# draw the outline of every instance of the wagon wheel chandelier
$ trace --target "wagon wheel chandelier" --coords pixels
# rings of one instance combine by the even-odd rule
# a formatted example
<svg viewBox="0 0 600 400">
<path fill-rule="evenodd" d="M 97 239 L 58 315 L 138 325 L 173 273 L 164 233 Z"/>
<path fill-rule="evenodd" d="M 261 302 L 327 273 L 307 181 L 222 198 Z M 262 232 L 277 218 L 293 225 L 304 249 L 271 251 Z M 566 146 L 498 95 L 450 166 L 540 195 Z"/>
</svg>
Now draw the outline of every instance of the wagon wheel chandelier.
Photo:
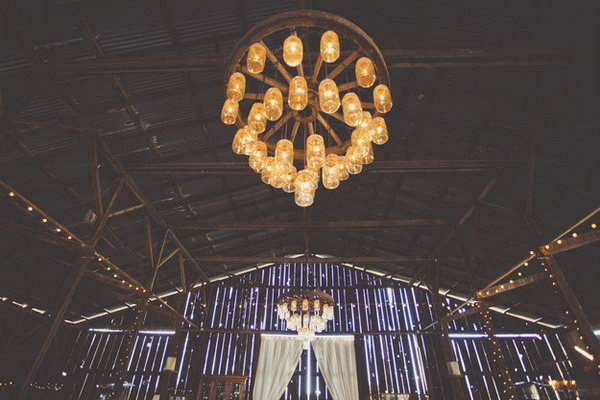
<svg viewBox="0 0 600 400">
<path fill-rule="evenodd" d="M 334 189 L 351 174 L 361 173 L 363 164 L 370 164 L 374 159 L 373 143 L 380 145 L 388 141 L 388 132 L 386 123 L 382 116 L 392 108 L 388 71 L 382 55 L 375 43 L 363 30 L 346 19 L 328 13 L 309 10 L 299 10 L 276 15 L 255 26 L 236 44 L 226 74 L 226 97 L 221 114 L 222 123 L 238 127 L 232 142 L 232 149 L 235 153 L 249 156 L 249 166 L 260 175 L 263 182 L 290 193 L 295 192 L 295 201 L 298 206 L 307 207 L 313 204 L 315 193 L 320 179 L 325 188 Z"/>
<path fill-rule="evenodd" d="M 334 309 L 335 301 L 333 297 L 321 291 L 305 291 L 288 292 L 277 300 L 277 312 L 279 318 L 287 321 L 287 329 L 297 331 L 299 336 L 309 339 L 315 336 L 315 332 L 319 333 L 325 330 L 327 321 L 333 320 L 334 316 Z"/>
</svg>

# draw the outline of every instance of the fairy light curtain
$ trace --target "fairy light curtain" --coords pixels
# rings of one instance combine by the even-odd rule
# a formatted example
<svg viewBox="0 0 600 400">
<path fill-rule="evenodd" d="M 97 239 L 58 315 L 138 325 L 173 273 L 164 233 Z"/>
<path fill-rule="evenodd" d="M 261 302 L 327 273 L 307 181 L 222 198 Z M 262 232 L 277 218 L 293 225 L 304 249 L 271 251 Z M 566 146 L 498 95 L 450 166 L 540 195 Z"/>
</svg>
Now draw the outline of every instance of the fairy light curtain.
<svg viewBox="0 0 600 400">
<path fill-rule="evenodd" d="M 276 303 L 278 297 L 292 289 L 314 285 L 316 277 L 319 288 L 336 298 L 335 316 L 327 332 L 334 334 L 354 334 L 359 367 L 364 370 L 364 390 L 372 396 L 388 393 L 415 393 L 423 396 L 435 393 L 438 383 L 435 374 L 435 354 L 430 335 L 418 333 L 434 319 L 432 299 L 427 292 L 340 265 L 321 263 L 310 268 L 301 262 L 267 267 L 216 283 L 208 300 L 203 299 L 200 291 L 187 295 L 185 313 L 187 318 L 213 331 L 205 336 L 193 331 L 184 331 L 177 356 L 175 393 L 181 396 L 193 396 L 197 389 L 200 375 L 248 375 L 246 393 L 251 393 L 258 358 L 260 334 L 267 332 L 290 335 L 283 322 L 278 318 Z M 64 399 L 96 398 L 112 374 L 123 338 L 122 329 L 128 325 L 121 313 L 103 325 L 82 331 L 66 368 Z M 550 379 L 572 380 L 572 364 L 557 331 L 498 338 L 515 382 L 546 382 Z M 449 332 L 464 379 L 465 388 L 471 400 L 502 399 L 498 390 L 501 386 L 491 369 L 491 361 L 478 317 L 474 315 L 449 323 Z M 135 339 L 127 381 L 132 384 L 128 400 L 149 399 L 158 386 L 161 371 L 166 361 L 167 347 L 174 337 L 169 321 L 159 314 L 151 313 L 146 319 L 144 331 Z M 282 396 L 283 400 L 304 399 L 332 400 L 313 351 L 302 351 L 298 366 Z M 537 386 L 542 399 L 564 400 L 577 399 L 573 392 L 554 392 L 549 386 Z M 507 319 L 510 323 L 501 332 L 523 333 L 526 327 L 520 321 Z M 454 308 L 454 302 L 447 298 L 446 309 Z M 211 311 L 205 319 L 205 301 Z"/>
</svg>

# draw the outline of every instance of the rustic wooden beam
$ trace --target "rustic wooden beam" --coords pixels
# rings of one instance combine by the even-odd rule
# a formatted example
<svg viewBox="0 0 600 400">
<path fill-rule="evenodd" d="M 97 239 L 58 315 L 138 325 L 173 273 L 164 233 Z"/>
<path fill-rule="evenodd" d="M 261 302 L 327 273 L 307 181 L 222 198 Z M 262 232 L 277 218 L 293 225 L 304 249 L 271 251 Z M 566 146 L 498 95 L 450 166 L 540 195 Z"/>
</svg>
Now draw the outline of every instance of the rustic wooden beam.
<svg viewBox="0 0 600 400">
<path fill-rule="evenodd" d="M 308 256 L 310 257 L 288 258 L 290 257 L 272 256 L 211 256 L 197 255 L 193 257 L 197 262 L 210 263 L 244 263 L 249 265 L 259 263 L 291 263 L 295 262 L 318 263 L 340 263 L 359 264 L 368 263 L 372 264 L 383 263 L 414 262 L 419 262 L 428 260 L 429 256 L 391 256 L 387 257 L 363 256 L 350 256 L 323 258 Z"/>
<path fill-rule="evenodd" d="M 405 161 L 376 161 L 369 165 L 365 165 L 363 172 L 370 173 L 425 173 L 464 172 L 480 172 L 498 169 L 511 168 L 519 165 L 519 161 L 507 160 L 409 160 Z M 179 174 L 218 174 L 255 174 L 245 162 L 152 162 L 146 163 L 126 164 L 125 168 L 129 172 L 152 174 L 174 173 Z"/>
<path fill-rule="evenodd" d="M 554 52 L 544 49 L 506 50 L 492 51 L 474 48 L 450 48 L 448 49 L 386 49 L 382 50 L 388 69 L 453 68 L 512 67 L 532 67 L 560 65 L 564 63 L 564 57 Z M 144 57 L 118 57 L 90 60 L 78 60 L 58 63 L 56 67 L 58 74 L 65 77 L 87 75 L 111 75 L 125 73 L 197 72 L 214 71 L 225 68 L 228 57 L 200 56 L 148 56 Z M 347 56 L 342 63 L 342 67 L 335 69 L 329 74 L 332 79 L 336 76 L 358 56 L 353 53 L 343 54 Z M 319 70 L 315 67 L 311 74 Z M 288 76 L 283 75 L 285 79 L 289 81 Z"/>
<path fill-rule="evenodd" d="M 532 275 L 515 280 L 511 280 L 508 282 L 494 286 L 489 287 L 483 290 L 477 291 L 477 298 L 488 298 L 497 295 L 522 287 L 529 285 L 548 278 L 548 274 L 544 272 L 540 272 Z"/>
<path fill-rule="evenodd" d="M 193 221 L 185 221 L 175 225 L 174 228 L 179 229 L 233 230 L 275 230 L 279 231 L 290 230 L 302 230 L 306 228 L 325 230 L 344 230 L 348 229 L 357 230 L 379 230 L 383 228 L 394 229 L 404 227 L 410 227 L 445 226 L 449 223 L 443 219 L 435 218 L 430 219 L 379 220 L 347 221 L 275 221 L 271 222 L 267 221 L 221 221 L 217 220 Z"/>
<path fill-rule="evenodd" d="M 25 400 L 28 396 L 31 384 L 35 378 L 41 365 L 61 323 L 75 293 L 84 271 L 89 263 L 94 257 L 94 252 L 102 233 L 108 219 L 108 214 L 113 207 L 124 186 L 124 182 L 121 178 L 115 189 L 105 210 L 106 211 L 100 218 L 96 226 L 93 234 L 87 243 L 87 250 L 78 263 L 76 268 L 71 271 L 66 281 L 60 298 L 57 302 L 58 306 L 53 314 L 52 320 L 47 332 L 20 390 L 17 396 L 17 400 Z"/>
<path fill-rule="evenodd" d="M 587 233 L 579 234 L 575 237 L 569 237 L 552 242 L 540 248 L 541 253 L 545 255 L 552 255 L 564 252 L 571 250 L 593 243 L 600 241 L 600 230 L 595 230 Z"/>
</svg>

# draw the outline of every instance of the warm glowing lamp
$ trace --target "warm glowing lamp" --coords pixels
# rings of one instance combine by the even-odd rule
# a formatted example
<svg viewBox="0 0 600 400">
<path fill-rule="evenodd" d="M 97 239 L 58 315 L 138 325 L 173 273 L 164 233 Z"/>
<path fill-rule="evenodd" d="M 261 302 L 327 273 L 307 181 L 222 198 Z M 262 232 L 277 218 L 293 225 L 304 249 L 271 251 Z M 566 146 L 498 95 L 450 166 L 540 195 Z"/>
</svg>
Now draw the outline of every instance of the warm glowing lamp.
<svg viewBox="0 0 600 400">
<path fill-rule="evenodd" d="M 355 127 L 359 125 L 362 120 L 362 108 L 360 100 L 355 93 L 350 92 L 345 94 L 342 100 L 343 114 L 344 119 L 345 123 L 350 126 Z"/>
<path fill-rule="evenodd" d="M 254 73 L 261 73 L 265 67 L 266 55 L 266 49 L 264 45 L 260 43 L 256 43 L 251 45 L 248 51 L 247 60 L 246 65 L 249 72 Z"/>
<path fill-rule="evenodd" d="M 320 135 L 314 134 L 307 137 L 305 149 L 307 165 L 312 168 L 318 169 L 322 166 L 325 159 L 325 151 L 324 138 Z"/>
<path fill-rule="evenodd" d="M 268 120 L 274 121 L 280 118 L 283 112 L 283 97 L 280 89 L 276 88 L 269 88 L 266 92 L 264 97 L 264 101 L 265 115 Z"/>
<path fill-rule="evenodd" d="M 303 45 L 301 39 L 295 35 L 291 35 L 285 39 L 283 46 L 283 55 L 284 61 L 288 66 L 292 67 L 296 67 L 302 63 L 303 55 Z"/>
<path fill-rule="evenodd" d="M 253 133 L 258 134 L 262 133 L 266 128 L 266 122 L 265 107 L 263 103 L 257 103 L 259 102 L 253 104 L 250 110 L 248 118 L 248 125 L 250 129 Z"/>
<path fill-rule="evenodd" d="M 231 75 L 228 82 L 227 89 L 227 98 L 234 101 L 238 102 L 242 100 L 245 94 L 246 80 L 245 76 L 241 72 L 236 72 Z"/>
<path fill-rule="evenodd" d="M 322 58 L 324 62 L 329 63 L 335 62 L 339 58 L 340 54 L 340 45 L 338 35 L 333 31 L 330 30 L 323 33 L 321 37 L 320 44 L 320 53 Z"/>
<path fill-rule="evenodd" d="M 239 106 L 237 102 L 228 98 L 224 103 L 221 113 L 221 119 L 224 124 L 228 125 L 232 125 L 235 123 L 238 113 Z"/>
<path fill-rule="evenodd" d="M 382 84 L 380 84 L 374 88 L 373 93 L 373 98 L 376 110 L 381 113 L 386 113 L 391 110 L 392 106 L 392 100 L 390 91 L 388 87 Z"/>
<path fill-rule="evenodd" d="M 373 64 L 371 60 L 367 57 L 362 57 L 358 59 L 355 65 L 355 71 L 356 81 L 359 86 L 365 88 L 371 87 L 375 82 L 376 76 Z"/>
<path fill-rule="evenodd" d="M 306 81 L 304 77 L 300 76 L 296 76 L 289 82 L 288 99 L 288 104 L 291 109 L 298 111 L 303 110 L 307 106 L 308 100 L 308 86 Z"/>
<path fill-rule="evenodd" d="M 334 80 L 330 79 L 323 79 L 320 83 L 318 88 L 319 96 L 319 101 L 320 107 L 322 111 L 328 114 L 332 114 L 336 112 L 339 108 L 341 103 L 337 86 Z"/>
</svg>

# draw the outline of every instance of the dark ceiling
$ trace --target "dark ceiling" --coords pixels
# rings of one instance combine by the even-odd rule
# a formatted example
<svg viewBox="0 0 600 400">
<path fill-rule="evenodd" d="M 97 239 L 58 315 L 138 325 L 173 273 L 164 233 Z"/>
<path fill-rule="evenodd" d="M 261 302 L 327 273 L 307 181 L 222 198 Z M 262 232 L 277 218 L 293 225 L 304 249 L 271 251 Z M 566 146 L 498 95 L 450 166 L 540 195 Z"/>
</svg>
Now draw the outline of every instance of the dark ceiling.
<svg viewBox="0 0 600 400">
<path fill-rule="evenodd" d="M 155 244 L 159 243 L 168 225 L 197 262 L 198 270 L 185 261 L 189 280 L 227 274 L 275 257 L 303 253 L 330 255 L 350 260 L 363 257 L 356 265 L 430 281 L 438 264 L 441 286 L 469 296 L 527 255 L 534 244 L 524 222 L 529 187 L 533 187 L 532 213 L 547 241 L 600 205 L 597 73 L 593 58 L 598 43 L 591 12 L 584 3 L 524 0 L 492 3 L 472 1 L 349 1 L 303 2 L 275 0 L 185 1 L 5 1 L 0 36 L 0 164 L 2 180 L 85 241 L 94 231 L 85 220 L 86 211 L 96 209 L 89 157 L 90 139 L 97 135 L 106 146 L 99 156 L 100 189 L 106 200 L 125 171 L 128 182 L 113 210 L 120 210 L 139 205 L 141 192 L 161 217 L 140 207 L 110 218 L 97 250 L 138 282 L 148 282 L 147 217 Z M 378 163 L 334 190 L 318 189 L 315 205 L 306 211 L 294 205 L 293 196 L 271 188 L 239 165 L 245 160 L 229 150 L 233 131 L 218 119 L 223 99 L 223 67 L 235 43 L 247 29 L 271 15 L 300 7 L 319 9 L 346 17 L 369 33 L 383 51 L 389 65 L 395 106 L 388 118 L 391 141 L 375 150 Z M 71 245 L 49 238 L 47 226 L 25 211 L 23 202 L 4 193 L 0 206 L 3 229 L 0 297 L 50 311 L 76 258 Z M 556 256 L 593 322 L 600 322 L 596 292 L 598 243 Z M 73 322 L 124 302 L 118 297 L 127 292 L 85 277 L 65 318 Z M 555 321 L 560 306 L 546 302 L 552 285 L 542 282 L 502 298 L 501 305 Z M 408 219 L 444 220 L 442 224 L 363 229 L 269 229 L 272 224 L 300 221 L 387 221 Z M 159 293 L 181 286 L 177 255 L 159 269 L 154 291 Z M 182 163 L 211 163 L 217 174 L 198 168 L 182 171 Z M 467 272 L 461 248 L 471 255 L 472 273 Z M 93 261 L 87 269 L 109 276 Z M 178 247 L 172 242 L 165 245 L 165 256 Z M 183 64 L 192 57 L 208 65 Z"/>
</svg>

